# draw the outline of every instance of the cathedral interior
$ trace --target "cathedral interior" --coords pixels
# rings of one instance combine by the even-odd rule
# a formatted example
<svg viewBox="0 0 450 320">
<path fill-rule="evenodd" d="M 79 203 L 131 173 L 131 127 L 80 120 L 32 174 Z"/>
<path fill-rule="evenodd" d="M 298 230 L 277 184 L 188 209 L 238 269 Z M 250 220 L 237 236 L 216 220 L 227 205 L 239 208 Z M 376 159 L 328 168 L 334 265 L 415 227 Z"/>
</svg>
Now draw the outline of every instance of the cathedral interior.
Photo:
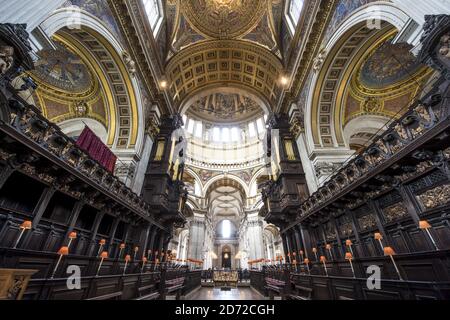
<svg viewBox="0 0 450 320">
<path fill-rule="evenodd" d="M 189 0 L 0 0 L 0 300 L 377 300 L 450 300 L 450 0 Z M 368 278 L 377 279 L 370 287 Z"/>
</svg>

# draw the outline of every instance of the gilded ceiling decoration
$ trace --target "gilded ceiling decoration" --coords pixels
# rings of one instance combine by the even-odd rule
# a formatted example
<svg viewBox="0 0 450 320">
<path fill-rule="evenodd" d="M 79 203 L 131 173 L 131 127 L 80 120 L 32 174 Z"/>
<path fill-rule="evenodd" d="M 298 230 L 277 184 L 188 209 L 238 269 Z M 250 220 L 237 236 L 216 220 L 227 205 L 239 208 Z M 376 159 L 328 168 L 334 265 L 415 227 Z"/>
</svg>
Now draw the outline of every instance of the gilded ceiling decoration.
<svg viewBox="0 0 450 320">
<path fill-rule="evenodd" d="M 213 38 L 229 39 L 243 36 L 251 30 L 257 25 L 268 5 L 266 0 L 182 0 L 181 5 L 182 11 L 192 26 L 202 35 Z"/>
<path fill-rule="evenodd" d="M 193 115 L 194 117 L 214 122 L 228 122 L 226 123 L 241 121 L 256 117 L 257 115 L 262 113 L 262 110 L 258 103 L 251 98 L 242 94 L 236 93 L 212 93 L 200 98 L 191 105 L 188 110 L 189 114 Z"/>
<path fill-rule="evenodd" d="M 388 33 L 371 46 L 357 64 L 356 72 L 352 75 L 349 88 L 348 86 L 346 90 L 346 95 L 343 103 L 345 107 L 344 120 L 344 125 L 354 118 L 365 115 L 379 115 L 388 118 L 398 117 L 404 111 L 420 92 L 431 74 L 431 70 L 420 64 L 410 51 L 411 46 L 402 43 L 398 44 L 392 44 L 392 40 L 397 31 L 388 32 Z"/>
<path fill-rule="evenodd" d="M 43 81 L 60 89 L 73 92 L 83 92 L 89 89 L 93 85 L 92 81 L 92 77 L 88 68 L 82 60 L 77 56 L 64 47 L 61 43 L 55 42 L 56 49 L 44 49 L 39 52 L 39 59 L 35 64 L 34 75 Z"/>
<path fill-rule="evenodd" d="M 417 72 L 421 67 L 417 60 L 411 52 L 412 46 L 405 43 L 393 44 L 388 40 L 387 40 L 369 56 L 366 62 L 362 66 L 360 73 L 360 80 L 363 85 L 372 88 L 380 88 L 385 87 L 406 79 Z"/>
<path fill-rule="evenodd" d="M 35 70 L 31 71 L 31 76 L 38 85 L 38 89 L 34 93 L 35 104 L 40 108 L 44 116 L 56 123 L 75 118 L 81 117 L 95 119 L 108 128 L 108 122 L 105 101 L 105 94 L 98 80 L 94 75 L 94 71 L 90 68 L 87 58 L 76 52 L 76 49 L 65 39 L 57 35 L 53 39 L 55 48 L 46 48 L 38 52 L 39 59 L 35 64 Z"/>
<path fill-rule="evenodd" d="M 175 103 L 179 105 L 187 98 L 201 90 L 214 85 L 226 85 L 241 88 L 256 94 L 270 104 L 274 105 L 281 90 L 279 85 L 278 80 L 283 69 L 280 60 L 272 53 L 258 45 L 239 40 L 221 40 L 219 41 L 210 41 L 198 43 L 183 50 L 169 61 L 166 70 L 166 74 L 170 81 L 170 93 Z"/>
</svg>

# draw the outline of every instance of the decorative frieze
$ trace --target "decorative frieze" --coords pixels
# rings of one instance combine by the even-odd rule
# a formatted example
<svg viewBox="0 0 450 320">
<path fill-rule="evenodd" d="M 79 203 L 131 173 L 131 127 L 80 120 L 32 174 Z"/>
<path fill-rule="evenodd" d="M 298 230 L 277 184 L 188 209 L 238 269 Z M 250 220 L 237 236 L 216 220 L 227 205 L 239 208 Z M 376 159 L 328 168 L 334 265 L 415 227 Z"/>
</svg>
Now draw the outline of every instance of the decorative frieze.
<svg viewBox="0 0 450 320">
<path fill-rule="evenodd" d="M 382 210 L 385 221 L 389 223 L 392 222 L 399 220 L 409 215 L 403 203 L 399 201 L 399 203 L 394 204 L 384 208 Z"/>
<path fill-rule="evenodd" d="M 429 190 L 417 196 L 418 199 L 425 209 L 431 209 L 448 204 L 450 201 L 450 184 L 446 184 L 439 186 Z"/>
</svg>

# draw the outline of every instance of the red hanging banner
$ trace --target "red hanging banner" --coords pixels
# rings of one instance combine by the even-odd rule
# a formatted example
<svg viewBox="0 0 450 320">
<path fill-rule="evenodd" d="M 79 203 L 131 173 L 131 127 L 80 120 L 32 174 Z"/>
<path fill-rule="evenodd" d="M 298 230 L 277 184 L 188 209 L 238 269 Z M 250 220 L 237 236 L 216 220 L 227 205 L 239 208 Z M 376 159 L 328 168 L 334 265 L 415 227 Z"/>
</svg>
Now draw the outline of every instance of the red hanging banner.
<svg viewBox="0 0 450 320">
<path fill-rule="evenodd" d="M 77 140 L 76 144 L 87 153 L 107 170 L 112 173 L 114 173 L 117 157 L 101 140 L 89 127 L 85 126 L 83 131 Z"/>
</svg>

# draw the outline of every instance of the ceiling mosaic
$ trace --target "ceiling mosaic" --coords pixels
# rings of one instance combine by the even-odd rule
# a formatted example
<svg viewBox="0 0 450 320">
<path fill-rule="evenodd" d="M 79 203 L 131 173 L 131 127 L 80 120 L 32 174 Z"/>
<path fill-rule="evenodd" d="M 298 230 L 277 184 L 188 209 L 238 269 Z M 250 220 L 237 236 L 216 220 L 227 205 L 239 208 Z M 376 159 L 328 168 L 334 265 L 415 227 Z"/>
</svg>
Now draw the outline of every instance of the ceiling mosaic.
<svg viewBox="0 0 450 320">
<path fill-rule="evenodd" d="M 412 46 L 405 43 L 393 44 L 389 40 L 385 42 L 370 55 L 367 60 L 362 66 L 360 74 L 360 80 L 364 86 L 375 88 L 380 88 L 395 84 L 395 83 L 406 79 L 411 75 L 417 72 L 421 67 L 417 60 L 411 52 Z"/>
<path fill-rule="evenodd" d="M 357 72 L 352 75 L 349 85 L 346 90 L 346 95 L 343 103 L 345 107 L 344 120 L 343 118 L 344 127 L 350 120 L 363 115 L 377 115 L 392 118 L 398 117 L 420 93 L 431 75 L 432 71 L 418 62 L 414 55 L 410 52 L 411 48 L 409 45 L 401 43 L 397 44 L 392 44 L 392 40 L 397 31 L 392 31 L 381 38 L 374 44 L 370 48 L 357 64 Z"/>
<path fill-rule="evenodd" d="M 59 42 L 55 42 L 56 49 L 51 48 L 42 50 L 38 53 L 39 59 L 35 64 L 34 75 L 46 83 L 62 90 L 80 93 L 89 89 L 93 84 L 92 76 L 88 68 L 81 58 L 72 53 Z"/>
<path fill-rule="evenodd" d="M 267 7 L 267 0 L 183 0 L 181 3 L 182 12 L 193 27 L 198 32 L 206 37 L 226 39 L 235 38 L 246 34 L 257 25 Z"/>
<path fill-rule="evenodd" d="M 105 106 L 105 95 L 99 82 L 93 71 L 83 57 L 75 52 L 74 47 L 65 39 L 57 35 L 53 39 L 54 48 L 45 48 L 38 52 L 38 59 L 35 64 L 35 70 L 31 71 L 31 76 L 38 85 L 38 87 L 33 96 L 35 103 L 41 110 L 44 116 L 56 123 L 75 118 L 90 118 L 98 121 L 107 128 L 108 126 L 107 112 Z"/>
<path fill-rule="evenodd" d="M 238 93 L 213 93 L 202 97 L 193 103 L 188 110 L 189 114 L 201 119 L 214 122 L 231 122 L 244 121 L 253 118 L 262 113 L 262 110 L 258 103 L 251 98 Z"/>
</svg>

